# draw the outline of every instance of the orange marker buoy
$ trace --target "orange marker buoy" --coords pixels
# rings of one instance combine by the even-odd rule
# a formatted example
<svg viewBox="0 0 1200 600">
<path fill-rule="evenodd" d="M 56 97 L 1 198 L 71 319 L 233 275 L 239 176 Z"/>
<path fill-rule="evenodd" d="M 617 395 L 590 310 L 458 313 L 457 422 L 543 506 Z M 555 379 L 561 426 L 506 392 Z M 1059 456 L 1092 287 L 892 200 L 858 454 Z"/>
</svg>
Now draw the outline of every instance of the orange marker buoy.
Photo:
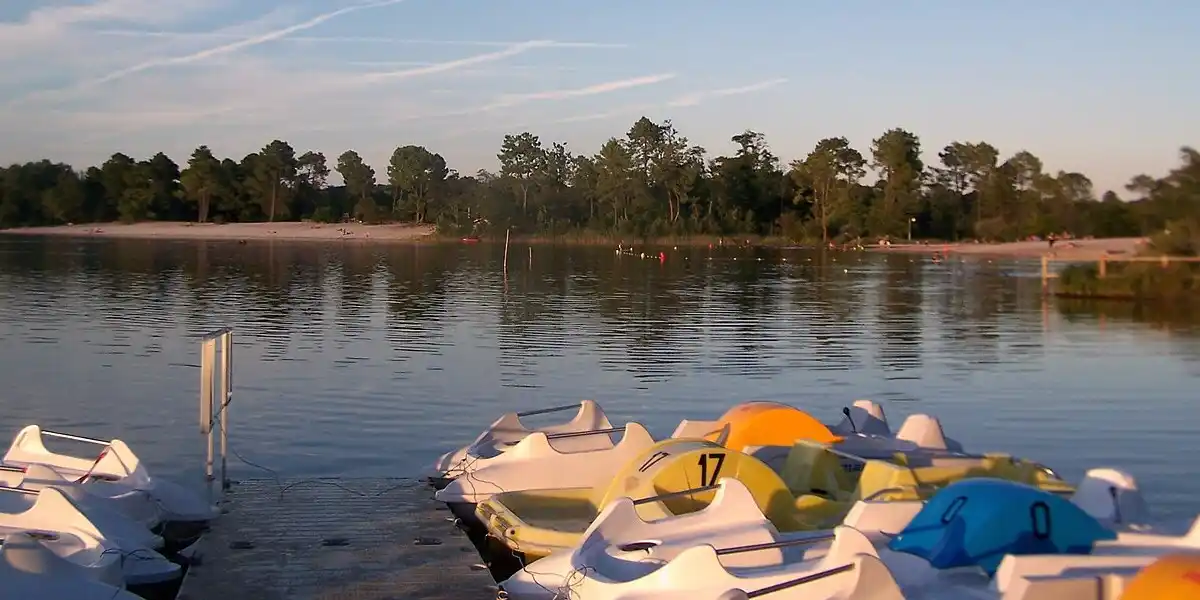
<svg viewBox="0 0 1200 600">
<path fill-rule="evenodd" d="M 660 263 L 664 263 L 666 259 L 666 257 L 665 252 L 660 252 L 659 256 L 660 262 Z"/>
</svg>

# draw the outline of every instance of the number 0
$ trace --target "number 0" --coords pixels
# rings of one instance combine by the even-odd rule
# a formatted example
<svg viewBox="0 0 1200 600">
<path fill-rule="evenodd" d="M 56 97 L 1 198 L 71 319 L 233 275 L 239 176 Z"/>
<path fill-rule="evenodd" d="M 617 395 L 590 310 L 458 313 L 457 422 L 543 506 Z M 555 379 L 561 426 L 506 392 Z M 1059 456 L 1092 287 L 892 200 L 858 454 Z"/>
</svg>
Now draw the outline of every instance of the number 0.
<svg viewBox="0 0 1200 600">
<path fill-rule="evenodd" d="M 707 487 L 715 484 L 718 478 L 726 455 L 722 453 L 709 453 L 700 455 L 698 462 L 701 472 L 701 486 Z M 710 478 L 708 472 L 710 458 L 713 462 L 711 476 Z"/>
</svg>

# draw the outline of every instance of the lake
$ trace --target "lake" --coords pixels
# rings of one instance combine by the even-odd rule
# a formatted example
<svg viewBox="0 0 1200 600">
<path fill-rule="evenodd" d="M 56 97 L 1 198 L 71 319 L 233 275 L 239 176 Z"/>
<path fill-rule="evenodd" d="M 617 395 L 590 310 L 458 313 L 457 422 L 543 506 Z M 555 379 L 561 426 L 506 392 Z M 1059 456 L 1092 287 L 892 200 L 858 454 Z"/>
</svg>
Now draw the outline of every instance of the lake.
<svg viewBox="0 0 1200 600">
<path fill-rule="evenodd" d="M 468 442 L 500 413 L 596 398 L 615 422 L 637 419 L 657 435 L 668 435 L 681 418 L 714 418 L 739 400 L 773 400 L 798 405 L 830 423 L 857 397 L 880 401 L 895 426 L 914 411 L 934 414 L 969 450 L 1010 452 L 1046 463 L 1075 480 L 1090 466 L 1117 466 L 1135 474 L 1156 514 L 1175 518 L 1195 515 L 1200 486 L 1190 459 L 1200 414 L 1195 402 L 1200 363 L 1200 319 L 1128 307 L 1062 306 L 1041 299 L 1037 264 L 980 260 L 936 264 L 916 256 L 722 248 L 665 248 L 666 261 L 618 255 L 609 247 L 512 246 L 507 279 L 502 272 L 503 248 L 491 245 L 345 245 L 74 239 L 0 236 L 0 430 L 9 436 L 25 423 L 128 441 L 155 472 L 199 482 L 204 448 L 197 424 L 199 334 L 225 325 L 235 328 L 235 390 L 230 445 L 241 457 L 289 476 L 414 476 L 440 453 Z M 264 473 L 234 459 L 235 477 L 262 477 Z"/>
</svg>

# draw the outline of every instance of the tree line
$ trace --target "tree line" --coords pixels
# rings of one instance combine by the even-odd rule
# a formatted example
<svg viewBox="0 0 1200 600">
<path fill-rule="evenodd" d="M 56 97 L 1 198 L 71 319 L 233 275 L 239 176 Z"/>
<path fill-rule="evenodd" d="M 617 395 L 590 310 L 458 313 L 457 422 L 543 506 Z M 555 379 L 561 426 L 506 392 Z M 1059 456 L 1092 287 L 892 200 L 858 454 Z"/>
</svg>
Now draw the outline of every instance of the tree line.
<svg viewBox="0 0 1200 600">
<path fill-rule="evenodd" d="M 418 145 L 396 147 L 383 171 L 377 171 L 354 150 L 344 151 L 331 166 L 322 152 L 300 151 L 278 139 L 239 160 L 218 157 L 205 145 L 196 149 L 182 166 L 161 152 L 141 161 L 118 152 L 102 164 L 80 171 L 70 165 L 44 160 L 0 168 L 0 227 L 112 221 L 177 220 L 228 222 L 294 220 L 434 223 L 447 233 L 499 231 L 512 226 L 518 233 L 559 235 L 580 232 L 622 236 L 778 234 L 796 240 L 836 242 L 865 237 L 1008 240 L 1065 233 L 1076 236 L 1124 236 L 1158 232 L 1170 222 L 1200 214 L 1200 154 L 1184 146 L 1180 166 L 1159 178 L 1140 174 L 1128 183 L 1129 202 L 1110 190 L 1098 198 L 1091 181 L 1081 172 L 1047 172 L 1038 156 L 1023 150 L 1006 158 L 989 142 L 952 142 L 939 151 L 936 164 L 924 164 L 919 136 L 900 127 L 884 132 L 864 151 L 854 148 L 844 136 L 819 140 L 808 155 L 784 165 L 772 152 L 763 133 L 748 130 L 731 138 L 737 149 L 731 155 L 713 156 L 681 134 L 669 120 L 657 123 L 643 116 L 621 138 L 611 138 L 593 155 L 573 153 L 563 142 L 547 143 L 531 132 L 504 135 L 498 155 L 499 169 L 464 175 L 449 167 L 442 155 Z M 343 178 L 341 187 L 327 184 L 333 170 Z"/>
</svg>

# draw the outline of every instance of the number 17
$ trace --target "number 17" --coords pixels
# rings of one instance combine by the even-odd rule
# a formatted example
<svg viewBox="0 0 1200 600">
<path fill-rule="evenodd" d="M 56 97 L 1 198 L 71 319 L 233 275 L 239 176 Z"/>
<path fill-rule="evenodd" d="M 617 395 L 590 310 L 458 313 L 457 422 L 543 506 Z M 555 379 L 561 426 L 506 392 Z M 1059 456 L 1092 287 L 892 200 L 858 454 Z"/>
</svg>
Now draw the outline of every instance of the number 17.
<svg viewBox="0 0 1200 600">
<path fill-rule="evenodd" d="M 725 457 L 725 453 L 707 453 L 700 456 L 698 462 L 701 472 L 701 486 L 704 487 L 710 486 L 715 484 L 720 473 Z M 710 479 L 708 473 L 709 461 L 711 458 L 714 462 Z"/>
</svg>

